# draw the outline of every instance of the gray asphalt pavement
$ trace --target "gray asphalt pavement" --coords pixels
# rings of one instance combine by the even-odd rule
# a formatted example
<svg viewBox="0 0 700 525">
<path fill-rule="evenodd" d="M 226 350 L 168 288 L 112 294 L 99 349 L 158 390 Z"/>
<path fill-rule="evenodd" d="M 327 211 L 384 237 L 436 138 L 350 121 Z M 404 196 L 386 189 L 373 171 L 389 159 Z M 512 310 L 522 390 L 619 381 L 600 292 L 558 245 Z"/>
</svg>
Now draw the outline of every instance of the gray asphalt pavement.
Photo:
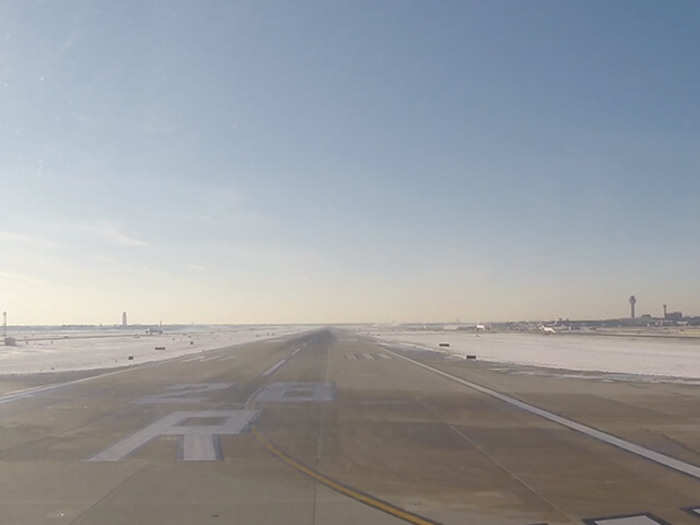
<svg viewBox="0 0 700 525">
<path fill-rule="evenodd" d="M 487 362 L 450 360 L 439 354 L 383 346 L 345 331 L 329 329 L 113 371 L 0 378 L 0 525 L 51 524 L 206 524 L 227 523 L 294 524 L 483 523 L 487 524 L 588 523 L 631 525 L 700 523 L 700 479 L 693 474 L 700 464 L 700 390 L 697 386 L 607 381 L 505 373 Z M 638 448 L 629 450 L 600 436 L 609 436 Z M 659 456 L 677 462 L 666 465 Z"/>
</svg>

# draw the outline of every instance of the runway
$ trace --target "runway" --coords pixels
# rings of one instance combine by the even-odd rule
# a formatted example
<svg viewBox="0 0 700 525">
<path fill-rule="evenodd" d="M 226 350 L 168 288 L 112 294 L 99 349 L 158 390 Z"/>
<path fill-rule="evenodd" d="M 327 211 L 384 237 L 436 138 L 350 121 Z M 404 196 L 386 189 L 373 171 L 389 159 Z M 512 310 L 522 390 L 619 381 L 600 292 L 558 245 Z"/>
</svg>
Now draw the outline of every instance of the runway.
<svg viewBox="0 0 700 525">
<path fill-rule="evenodd" d="M 440 354 L 382 345 L 342 330 L 323 329 L 279 340 L 258 342 L 114 371 L 70 376 L 0 377 L 0 459 L 0 524 L 273 523 L 297 524 L 480 523 L 488 524 L 591 523 L 628 525 L 700 523 L 700 390 L 696 385 L 607 382 L 552 376 L 513 375 L 485 362 L 447 359 Z"/>
</svg>

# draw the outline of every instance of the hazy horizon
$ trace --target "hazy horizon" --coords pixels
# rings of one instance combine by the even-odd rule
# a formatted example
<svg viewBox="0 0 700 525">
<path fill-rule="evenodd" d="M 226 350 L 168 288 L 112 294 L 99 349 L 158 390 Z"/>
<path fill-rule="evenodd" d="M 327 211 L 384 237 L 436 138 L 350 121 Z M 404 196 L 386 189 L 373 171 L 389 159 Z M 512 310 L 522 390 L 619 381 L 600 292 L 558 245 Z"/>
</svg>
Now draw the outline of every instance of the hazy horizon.
<svg viewBox="0 0 700 525">
<path fill-rule="evenodd" d="M 697 97 L 700 2 L 601 2 L 320 2 L 158 3 L 26 2 L 0 4 L 0 217 L 0 311 L 8 311 L 10 325 L 116 324 L 124 310 L 132 323 L 225 324 L 427 322 L 616 318 L 627 317 L 629 295 L 637 295 L 636 314 L 661 315 L 662 306 L 700 316 L 699 242 L 700 208 L 700 105 Z"/>
</svg>

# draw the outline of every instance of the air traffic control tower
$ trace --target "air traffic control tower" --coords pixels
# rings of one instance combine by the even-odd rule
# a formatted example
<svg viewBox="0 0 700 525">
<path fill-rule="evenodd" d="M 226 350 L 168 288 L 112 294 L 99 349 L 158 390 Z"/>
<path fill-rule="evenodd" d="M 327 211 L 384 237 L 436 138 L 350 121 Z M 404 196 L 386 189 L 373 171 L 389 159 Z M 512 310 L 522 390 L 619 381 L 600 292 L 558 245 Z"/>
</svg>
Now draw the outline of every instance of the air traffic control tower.
<svg viewBox="0 0 700 525">
<path fill-rule="evenodd" d="M 633 295 L 629 297 L 630 311 L 630 313 L 631 319 L 635 320 L 635 311 L 636 297 Z"/>
</svg>

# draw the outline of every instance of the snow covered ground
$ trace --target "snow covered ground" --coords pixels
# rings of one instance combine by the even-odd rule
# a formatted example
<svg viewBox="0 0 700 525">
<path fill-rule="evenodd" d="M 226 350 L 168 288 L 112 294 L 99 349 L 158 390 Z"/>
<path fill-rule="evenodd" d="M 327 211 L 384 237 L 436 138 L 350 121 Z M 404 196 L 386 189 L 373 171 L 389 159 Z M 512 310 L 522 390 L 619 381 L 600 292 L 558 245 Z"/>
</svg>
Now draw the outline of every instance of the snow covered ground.
<svg viewBox="0 0 700 525">
<path fill-rule="evenodd" d="M 700 378 L 700 340 L 688 340 L 569 335 L 548 336 L 531 334 L 507 333 L 485 333 L 477 336 L 473 333 L 452 331 L 409 331 L 399 329 L 368 327 L 359 330 L 362 334 L 371 335 L 387 342 L 402 343 L 418 347 L 451 352 L 459 355 L 474 354 L 481 360 L 572 370 L 610 372 L 614 373 L 692 378 Z M 438 347 L 439 343 L 450 343 L 449 349 Z"/>
<path fill-rule="evenodd" d="M 116 367 L 166 359 L 217 348 L 259 340 L 280 337 L 306 331 L 313 327 L 293 325 L 274 326 L 197 326 L 165 332 L 161 335 L 145 335 L 144 331 L 111 329 L 50 329 L 24 330 L 8 334 L 17 338 L 17 346 L 3 346 L 0 340 L 0 374 L 13 374 L 92 369 Z M 165 347 L 165 350 L 155 350 L 155 347 Z"/>
</svg>

